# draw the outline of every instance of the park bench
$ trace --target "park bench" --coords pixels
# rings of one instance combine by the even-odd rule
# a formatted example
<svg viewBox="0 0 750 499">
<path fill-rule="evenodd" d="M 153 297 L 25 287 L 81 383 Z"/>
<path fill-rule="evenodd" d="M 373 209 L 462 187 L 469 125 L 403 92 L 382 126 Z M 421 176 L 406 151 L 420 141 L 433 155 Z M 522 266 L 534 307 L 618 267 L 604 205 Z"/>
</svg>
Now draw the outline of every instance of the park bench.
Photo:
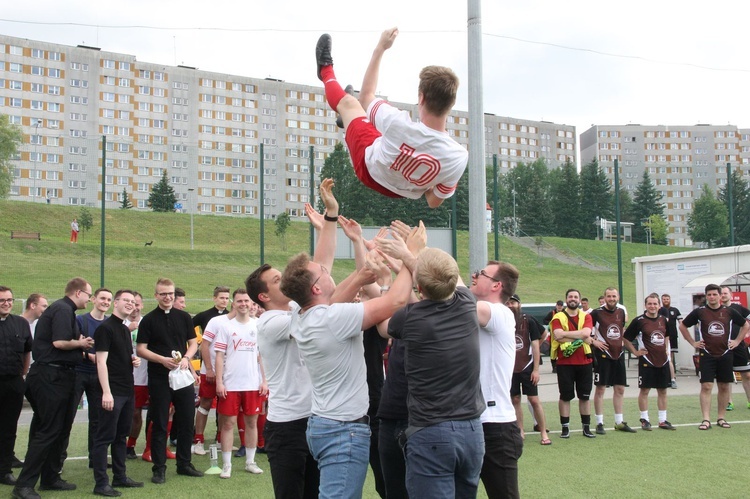
<svg viewBox="0 0 750 499">
<path fill-rule="evenodd" d="M 41 240 L 41 232 L 17 231 L 11 231 L 10 239 L 26 239 Z"/>
</svg>

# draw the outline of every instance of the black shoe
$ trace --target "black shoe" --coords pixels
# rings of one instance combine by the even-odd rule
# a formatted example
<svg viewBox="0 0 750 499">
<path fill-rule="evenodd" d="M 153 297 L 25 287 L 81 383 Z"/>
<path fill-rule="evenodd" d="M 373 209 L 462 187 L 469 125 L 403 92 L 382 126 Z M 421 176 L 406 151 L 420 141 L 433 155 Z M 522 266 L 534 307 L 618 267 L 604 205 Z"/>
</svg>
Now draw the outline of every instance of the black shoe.
<svg viewBox="0 0 750 499">
<path fill-rule="evenodd" d="M 151 479 L 152 483 L 157 484 L 164 484 L 165 482 L 165 473 L 164 469 L 159 471 L 154 471 Z"/>
<path fill-rule="evenodd" d="M 342 118 L 340 114 L 337 114 L 336 120 L 336 124 L 338 128 L 344 129 L 343 119 Z M 353 87 L 350 83 L 344 89 L 346 93 L 352 96 L 354 96 L 354 91 Z"/>
<path fill-rule="evenodd" d="M 136 459 L 137 457 L 134 447 L 127 447 L 126 450 L 126 459 Z"/>
<path fill-rule="evenodd" d="M 177 474 L 180 475 L 196 477 L 203 477 L 204 473 L 196 469 L 192 463 L 190 463 L 182 467 L 177 467 Z"/>
<path fill-rule="evenodd" d="M 265 447 L 257 447 L 256 452 L 256 453 L 261 454 L 267 454 Z"/>
<path fill-rule="evenodd" d="M 560 437 L 563 438 L 569 438 L 570 435 L 569 428 L 568 426 L 563 426 L 562 429 Z"/>
<path fill-rule="evenodd" d="M 8 473 L 1 476 L 0 477 L 0 484 L 8 485 L 11 486 L 15 486 L 16 484 L 16 479 L 12 473 Z"/>
<path fill-rule="evenodd" d="M 235 452 L 234 457 L 242 458 L 241 457 L 246 457 L 246 447 L 244 446 L 242 446 Z"/>
<path fill-rule="evenodd" d="M 109 485 L 103 487 L 94 487 L 93 493 L 96 495 L 108 497 L 118 497 L 122 495 L 122 493 L 116 490 Z"/>
<path fill-rule="evenodd" d="M 61 478 L 58 478 L 55 482 L 46 485 L 41 483 L 38 490 L 46 490 L 67 491 L 76 490 L 77 486 L 74 484 L 68 482 Z"/>
<path fill-rule="evenodd" d="M 41 496 L 31 487 L 19 487 L 15 486 L 12 492 L 12 497 L 19 499 L 41 499 Z"/>
<path fill-rule="evenodd" d="M 323 66 L 329 66 L 333 64 L 331 53 L 332 42 L 330 34 L 322 34 L 320 37 L 316 45 L 316 52 L 317 74 L 318 78 L 322 81 L 321 70 Z"/>
<path fill-rule="evenodd" d="M 584 437 L 591 438 L 596 438 L 596 435 L 591 432 L 590 429 L 589 425 L 583 425 L 583 428 L 582 433 Z"/>
<path fill-rule="evenodd" d="M 136 481 L 127 476 L 123 479 L 113 479 L 112 487 L 121 488 L 139 488 L 144 486 L 144 483 Z"/>
<path fill-rule="evenodd" d="M 22 468 L 24 464 L 23 461 L 19 460 L 15 455 L 12 458 L 12 462 L 11 467 L 14 468 Z"/>
</svg>

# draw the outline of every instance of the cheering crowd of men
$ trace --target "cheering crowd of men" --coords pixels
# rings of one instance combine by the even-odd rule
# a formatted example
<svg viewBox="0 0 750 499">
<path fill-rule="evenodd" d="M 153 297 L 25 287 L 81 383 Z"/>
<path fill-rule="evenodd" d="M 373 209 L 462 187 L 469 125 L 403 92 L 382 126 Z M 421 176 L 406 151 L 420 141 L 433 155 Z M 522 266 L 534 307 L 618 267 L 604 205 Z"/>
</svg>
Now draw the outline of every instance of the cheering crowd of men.
<svg viewBox="0 0 750 499">
<path fill-rule="evenodd" d="M 674 379 L 670 366 L 670 318 L 680 319 L 679 311 L 660 313 L 660 296 L 651 293 L 644 302 L 645 312 L 626 325 L 626 312 L 618 307 L 619 291 L 607 288 L 600 309 L 582 309 L 580 292 L 568 289 L 563 304 L 551 314 L 548 330 L 523 312 L 516 290 L 520 274 L 512 264 L 490 261 L 464 284 L 456 260 L 439 249 L 428 247 L 425 226 L 410 227 L 397 221 L 372 240 L 365 240 L 357 222 L 340 215 L 330 178 L 320 184 L 323 215 L 307 205 L 307 216 L 319 234 L 313 256 L 301 252 L 281 270 L 266 264 L 252 271 L 238 289 L 216 287 L 213 308 L 192 317 L 184 309 L 184 295 L 170 278 L 158 278 L 154 290 L 155 308 L 141 316 L 143 296 L 133 289 L 93 290 L 86 280 L 76 277 L 67 283 L 64 297 L 47 306 L 46 298 L 35 295 L 29 317 L 12 315 L 13 291 L 0 285 L 1 372 L 3 434 L 0 438 L 0 483 L 13 486 L 14 498 L 39 498 L 37 491 L 63 491 L 77 488 L 61 476 L 72 424 L 83 392 L 89 401 L 88 452 L 97 496 L 117 497 L 121 489 L 145 486 L 127 475 L 126 464 L 143 426 L 140 410 L 147 406 L 147 449 L 154 485 L 167 482 L 167 459 L 175 458 L 177 475 L 203 477 L 192 463 L 192 454 L 205 454 L 204 434 L 216 397 L 222 478 L 231 478 L 235 427 L 244 422 L 242 452 L 247 473 L 263 473 L 254 460 L 259 447 L 266 451 L 276 498 L 361 497 L 369 465 L 376 472 L 375 485 L 381 497 L 474 497 L 481 479 L 489 497 L 518 497 L 518 464 L 524 441 L 521 395 L 527 395 L 543 445 L 552 445 L 538 394 L 540 345 L 549 336 L 558 379 L 561 438 L 570 438 L 570 402 L 577 397 L 584 437 L 605 435 L 602 400 L 606 387 L 614 387 L 614 430 L 636 432 L 623 420 L 622 396 L 626 382 L 624 352 L 638 356 L 640 429 L 651 430 L 647 399 L 651 389 L 657 389 L 658 429 L 675 429 L 667 419 L 666 394 Z M 722 304 L 720 286 L 706 287 L 707 304 L 688 314 L 675 328 L 700 353 L 702 429 L 709 429 L 710 394 L 715 379 L 719 385 L 719 426 L 728 427 L 725 417 L 732 371 L 748 367 L 747 355 L 735 358 L 749 327 L 745 312 Z M 18 478 L 11 473 L 16 426 L 25 394 L 33 410 L 28 447 Z M 338 225 L 354 246 L 355 270 L 337 285 L 332 276 Z M 204 366 L 199 378 L 190 365 L 200 349 Z M 369 343 L 364 331 L 376 331 L 388 341 Z M 594 389 L 596 428 L 592 430 L 590 402 Z M 385 344 L 389 344 L 385 379 L 383 357 Z M 686 329 L 692 325 L 701 332 L 696 338 Z M 176 453 L 170 456 L 169 439 L 175 441 Z M 92 301 L 92 312 L 78 315 Z"/>
</svg>

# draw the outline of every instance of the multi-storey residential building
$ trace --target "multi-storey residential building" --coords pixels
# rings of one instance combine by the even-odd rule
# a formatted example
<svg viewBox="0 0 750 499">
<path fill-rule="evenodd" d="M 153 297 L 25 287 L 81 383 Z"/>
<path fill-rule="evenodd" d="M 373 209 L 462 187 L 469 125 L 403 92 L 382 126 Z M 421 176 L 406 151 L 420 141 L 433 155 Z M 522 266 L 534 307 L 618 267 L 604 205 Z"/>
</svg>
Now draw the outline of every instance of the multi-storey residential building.
<svg viewBox="0 0 750 499">
<path fill-rule="evenodd" d="M 704 125 L 682 126 L 596 125 L 581 134 L 581 160 L 584 164 L 596 159 L 610 179 L 614 181 L 614 161 L 618 160 L 621 189 L 633 194 L 645 171 L 662 195 L 666 214 L 670 228 L 669 245 L 692 246 L 693 242 L 687 234 L 687 220 L 703 185 L 707 185 L 716 192 L 727 182 L 727 164 L 740 169 L 744 175 L 750 175 L 750 131 L 731 125 L 720 126 Z"/>
<path fill-rule="evenodd" d="M 132 55 L 109 52 L 86 46 L 74 47 L 0 35 L 0 111 L 23 130 L 25 140 L 15 164 L 11 199 L 74 205 L 100 206 L 103 184 L 106 207 L 118 207 L 124 190 L 135 207 L 146 210 L 150 188 L 166 173 L 184 209 L 198 213 L 260 215 L 260 166 L 263 164 L 264 214 L 271 218 L 285 210 L 293 217 L 304 217 L 304 203 L 310 200 L 310 164 L 318 173 L 327 156 L 344 136 L 335 124 L 335 113 L 327 107 L 322 87 L 210 72 L 184 66 L 169 66 L 139 61 Z M 503 173 L 518 162 L 546 158 L 551 168 L 576 158 L 575 127 L 501 117 L 488 114 L 484 116 L 487 164 L 496 153 Z M 468 144 L 468 113 L 456 110 L 448 119 L 448 133 L 464 146 Z M 417 117 L 417 105 L 393 103 Z M 103 175 L 101 158 L 106 157 Z"/>
</svg>

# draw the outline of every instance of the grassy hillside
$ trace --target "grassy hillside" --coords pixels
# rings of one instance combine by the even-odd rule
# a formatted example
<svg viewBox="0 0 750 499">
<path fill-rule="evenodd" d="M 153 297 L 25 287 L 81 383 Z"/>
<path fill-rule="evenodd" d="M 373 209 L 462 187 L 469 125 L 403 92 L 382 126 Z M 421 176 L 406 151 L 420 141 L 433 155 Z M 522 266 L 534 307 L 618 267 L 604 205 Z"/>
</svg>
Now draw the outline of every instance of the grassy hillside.
<svg viewBox="0 0 750 499">
<path fill-rule="evenodd" d="M 194 215 L 194 250 L 190 251 L 190 216 L 186 214 L 158 213 L 113 209 L 106 212 L 104 284 L 109 288 L 132 287 L 149 296 L 157 276 L 168 276 L 187 291 L 189 303 L 209 298 L 215 285 L 240 286 L 246 275 L 260 264 L 260 224 L 258 219 L 204 215 Z M 80 213 L 81 208 L 0 200 L 0 249 L 5 259 L 0 283 L 12 287 L 18 299 L 32 292 L 42 292 L 53 298 L 60 297 L 65 282 L 76 274 L 85 277 L 96 287 L 100 284 L 100 258 L 101 210 L 89 209 L 95 222 L 92 230 L 80 236 L 78 245 L 69 243 L 69 222 Z M 522 273 L 518 291 L 525 302 L 549 302 L 560 298 L 568 287 L 577 287 L 594 302 L 607 286 L 617 286 L 616 244 L 610 242 L 549 238 L 544 240 L 564 252 L 573 252 L 598 262 L 608 261 L 611 271 L 594 271 L 548 258 L 539 259 L 535 252 L 500 238 L 500 258 L 517 266 Z M 265 224 L 265 262 L 282 267 L 290 257 L 300 251 L 309 251 L 309 223 L 294 222 L 287 233 L 286 251 L 275 233 L 273 220 Z M 623 294 L 628 310 L 634 310 L 634 279 L 630 259 L 647 254 L 647 246 L 639 244 L 622 244 Z M 468 272 L 468 234 L 461 231 L 458 235 L 458 262 L 465 276 Z M 10 230 L 39 231 L 42 235 L 42 241 L 10 240 Z M 353 261 L 338 261 L 333 273 L 338 281 L 353 270 Z M 652 246 L 650 254 L 679 251 L 675 248 Z M 488 256 L 494 257 L 493 236 L 488 236 Z M 194 313 L 206 307 L 200 302 L 188 309 Z M 150 240 L 154 245 L 143 246 Z"/>
</svg>

